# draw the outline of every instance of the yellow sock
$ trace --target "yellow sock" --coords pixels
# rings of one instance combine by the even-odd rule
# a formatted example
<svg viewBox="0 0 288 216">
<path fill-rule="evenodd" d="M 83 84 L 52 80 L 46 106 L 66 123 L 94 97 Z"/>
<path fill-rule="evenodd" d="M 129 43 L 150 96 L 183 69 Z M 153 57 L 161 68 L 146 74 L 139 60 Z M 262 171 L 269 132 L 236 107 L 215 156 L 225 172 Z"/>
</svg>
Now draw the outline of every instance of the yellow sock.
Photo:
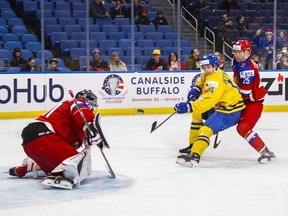
<svg viewBox="0 0 288 216">
<path fill-rule="evenodd" d="M 191 153 L 193 152 L 197 153 L 201 156 L 205 150 L 209 145 L 210 141 L 210 137 L 214 134 L 210 127 L 204 126 L 202 126 L 199 131 L 199 134 L 196 141 L 194 143 L 192 148 Z"/>
</svg>

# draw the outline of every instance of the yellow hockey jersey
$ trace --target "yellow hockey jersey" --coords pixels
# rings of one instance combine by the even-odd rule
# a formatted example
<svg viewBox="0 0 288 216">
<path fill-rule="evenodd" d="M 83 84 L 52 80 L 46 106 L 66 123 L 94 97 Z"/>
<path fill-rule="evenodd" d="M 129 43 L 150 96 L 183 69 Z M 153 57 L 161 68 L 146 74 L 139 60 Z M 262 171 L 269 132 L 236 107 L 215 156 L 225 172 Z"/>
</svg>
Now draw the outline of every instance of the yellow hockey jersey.
<svg viewBox="0 0 288 216">
<path fill-rule="evenodd" d="M 203 90 L 200 96 L 197 101 L 191 102 L 192 106 L 193 112 L 203 113 L 209 110 L 215 106 L 217 112 L 227 113 L 231 113 L 239 111 L 245 108 L 244 102 L 240 93 L 239 89 L 231 77 L 226 73 L 219 69 L 212 74 L 207 76 L 203 72 L 201 75 L 201 79 L 195 84 Z"/>
</svg>

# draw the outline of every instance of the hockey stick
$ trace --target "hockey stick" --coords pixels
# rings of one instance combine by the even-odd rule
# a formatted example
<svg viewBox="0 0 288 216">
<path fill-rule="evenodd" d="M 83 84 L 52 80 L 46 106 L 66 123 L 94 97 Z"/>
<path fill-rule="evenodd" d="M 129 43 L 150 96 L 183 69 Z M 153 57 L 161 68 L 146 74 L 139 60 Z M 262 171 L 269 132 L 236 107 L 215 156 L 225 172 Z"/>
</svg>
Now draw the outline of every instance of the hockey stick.
<svg viewBox="0 0 288 216">
<path fill-rule="evenodd" d="M 215 138 L 213 148 L 216 149 L 221 142 L 221 140 L 218 142 L 217 143 L 218 137 L 218 133 L 217 133 Z"/>
<path fill-rule="evenodd" d="M 171 115 L 162 122 L 157 126 L 157 121 L 153 122 L 150 133 L 151 133 L 161 126 L 162 125 L 175 114 L 178 112 L 176 111 L 174 111 Z"/>
<path fill-rule="evenodd" d="M 69 93 L 71 97 L 72 97 L 75 104 L 81 116 L 82 117 L 86 127 L 87 127 L 88 130 L 90 135 L 93 136 L 95 135 L 91 128 L 90 128 L 86 118 L 85 118 L 84 114 L 77 103 L 76 99 L 75 98 L 72 90 L 69 90 Z M 112 178 L 116 178 L 116 176 L 113 171 L 103 151 L 103 146 L 102 141 L 101 143 L 96 146 L 99 147 L 101 153 L 105 161 L 108 168 L 108 172 L 110 173 L 111 177 Z M 99 116 L 99 115 L 100 114 L 96 115 Z M 109 146 L 107 143 L 106 144 Z M 105 140 L 106 142 L 106 139 Z"/>
</svg>

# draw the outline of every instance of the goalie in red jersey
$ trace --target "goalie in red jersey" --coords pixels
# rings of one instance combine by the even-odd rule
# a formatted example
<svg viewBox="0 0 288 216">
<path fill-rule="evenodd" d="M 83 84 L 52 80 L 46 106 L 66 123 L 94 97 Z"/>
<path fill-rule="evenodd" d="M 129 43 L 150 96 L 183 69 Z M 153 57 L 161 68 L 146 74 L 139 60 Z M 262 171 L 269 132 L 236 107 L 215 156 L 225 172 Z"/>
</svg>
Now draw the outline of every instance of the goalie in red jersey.
<svg viewBox="0 0 288 216">
<path fill-rule="evenodd" d="M 93 138 L 96 142 L 101 142 L 101 138 L 98 138 L 96 129 L 93 121 L 95 117 L 94 110 L 98 108 L 97 97 L 91 90 L 83 90 L 76 94 L 75 100 L 68 100 L 64 101 L 57 106 L 49 110 L 24 128 L 21 135 L 23 140 L 22 146 L 28 158 L 24 159 L 22 166 L 14 167 L 10 168 L 9 175 L 20 177 L 26 177 L 33 176 L 34 178 L 40 175 L 47 175 L 43 182 L 43 184 L 55 187 L 71 189 L 90 176 L 92 170 L 91 168 L 90 145 L 86 144 Z"/>
<path fill-rule="evenodd" d="M 243 111 L 239 122 L 237 128 L 238 133 L 257 151 L 261 154 L 258 160 L 261 163 L 275 159 L 275 155 L 270 151 L 257 133 L 252 130 L 260 118 L 262 113 L 263 107 L 263 103 L 266 93 L 267 93 L 265 89 L 261 84 L 259 69 L 258 65 L 250 58 L 251 51 L 252 51 L 250 42 L 246 40 L 239 40 L 233 45 L 234 57 L 232 63 L 232 69 L 234 73 L 234 80 L 238 86 L 242 95 L 246 107 Z"/>
</svg>

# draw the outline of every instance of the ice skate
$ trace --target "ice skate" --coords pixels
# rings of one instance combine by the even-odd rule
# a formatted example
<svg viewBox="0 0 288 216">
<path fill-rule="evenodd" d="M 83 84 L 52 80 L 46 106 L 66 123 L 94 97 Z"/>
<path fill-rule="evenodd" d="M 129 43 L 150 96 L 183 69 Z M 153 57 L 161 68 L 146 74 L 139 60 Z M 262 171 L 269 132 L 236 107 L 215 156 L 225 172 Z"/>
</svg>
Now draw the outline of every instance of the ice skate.
<svg viewBox="0 0 288 216">
<path fill-rule="evenodd" d="M 180 153 L 186 154 L 190 154 L 193 144 L 188 144 L 190 145 L 185 148 L 180 149 L 179 152 Z"/>
<path fill-rule="evenodd" d="M 200 162 L 200 155 L 196 153 L 192 153 L 192 154 L 179 155 L 177 158 L 176 164 L 177 162 L 178 164 L 190 167 L 197 167 L 199 162 Z"/>
<path fill-rule="evenodd" d="M 262 164 L 268 163 L 272 160 L 275 160 L 276 158 L 273 152 L 272 152 L 266 147 L 259 153 L 262 155 L 258 158 L 258 162 Z"/>
<path fill-rule="evenodd" d="M 9 169 L 9 175 L 13 176 L 17 176 L 17 177 L 21 178 L 25 176 L 27 172 L 27 165 L 22 165 L 24 166 L 13 167 Z"/>
<path fill-rule="evenodd" d="M 75 185 L 73 181 L 69 179 L 62 176 L 47 176 L 42 183 L 43 184 L 47 186 L 56 187 L 56 188 L 69 189 L 73 189 L 74 185 Z"/>
</svg>

